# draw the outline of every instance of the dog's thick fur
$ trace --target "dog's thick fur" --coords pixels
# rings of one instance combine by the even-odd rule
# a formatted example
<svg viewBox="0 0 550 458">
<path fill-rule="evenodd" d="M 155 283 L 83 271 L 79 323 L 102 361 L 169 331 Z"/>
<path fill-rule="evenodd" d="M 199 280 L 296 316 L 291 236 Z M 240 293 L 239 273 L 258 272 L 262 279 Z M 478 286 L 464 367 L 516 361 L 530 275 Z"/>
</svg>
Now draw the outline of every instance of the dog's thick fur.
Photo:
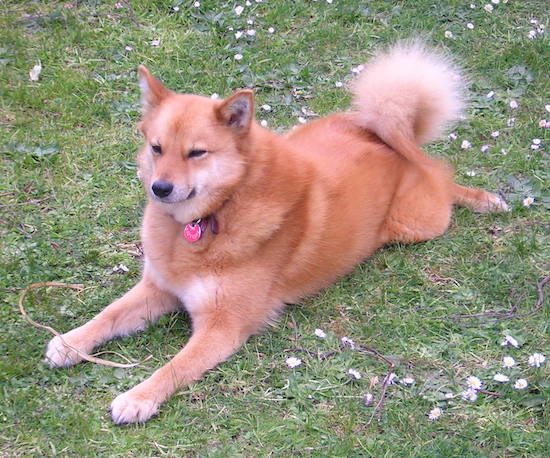
<svg viewBox="0 0 550 458">
<path fill-rule="evenodd" d="M 145 257 L 142 281 L 85 325 L 63 335 L 64 341 L 86 353 L 109 339 L 142 330 L 162 315 L 184 306 L 192 318 L 193 334 L 183 349 L 168 363 L 131 390 L 118 396 L 110 406 L 115 423 L 144 422 L 157 412 L 160 405 L 180 387 L 197 379 L 207 370 L 228 358 L 253 334 L 275 318 L 286 303 L 292 303 L 329 285 L 382 245 L 392 242 L 421 242 L 441 235 L 449 225 L 453 204 L 466 206 L 478 212 L 507 210 L 506 204 L 495 194 L 454 184 L 450 168 L 425 154 L 418 146 L 434 137 L 461 112 L 460 80 L 452 66 L 443 58 L 417 44 L 397 46 L 375 57 L 354 84 L 354 111 L 331 115 L 299 127 L 282 137 L 259 126 L 254 119 L 253 94 L 244 89 L 221 101 L 192 95 L 178 95 L 165 88 L 144 66 L 138 69 L 144 116 L 140 126 L 146 141 L 139 155 L 140 173 L 148 197 L 141 232 Z M 69 366 L 82 360 L 57 337 L 48 344 L 47 358 L 53 366 Z M 184 226 L 200 217 L 217 222 L 217 231 L 207 227 L 201 239 L 193 243 L 182 237 Z M 161 184 L 165 193 L 155 191 Z"/>
</svg>

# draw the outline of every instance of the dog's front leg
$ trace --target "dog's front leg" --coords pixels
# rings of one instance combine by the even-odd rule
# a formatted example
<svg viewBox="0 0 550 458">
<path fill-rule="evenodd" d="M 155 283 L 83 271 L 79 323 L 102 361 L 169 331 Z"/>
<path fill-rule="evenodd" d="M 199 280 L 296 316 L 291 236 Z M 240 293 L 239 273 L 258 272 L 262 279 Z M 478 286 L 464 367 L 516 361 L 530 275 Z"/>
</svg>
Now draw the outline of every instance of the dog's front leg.
<svg viewBox="0 0 550 458">
<path fill-rule="evenodd" d="M 206 371 L 212 368 L 229 357 L 246 341 L 249 336 L 258 330 L 261 324 L 255 320 L 251 320 L 249 316 L 238 316 L 226 310 L 214 309 L 210 311 L 192 315 L 194 331 L 186 346 L 168 363 L 159 369 L 148 379 L 126 392 L 118 396 L 111 404 L 111 411 L 114 422 L 118 424 L 131 423 L 141 423 L 146 421 L 158 411 L 158 407 L 173 394 L 178 388 L 198 379 Z"/>
<path fill-rule="evenodd" d="M 60 337 L 56 336 L 49 342 L 46 353 L 46 359 L 51 367 L 68 366 L 81 362 L 82 357 L 72 349 L 66 346 L 64 342 L 84 353 L 89 353 L 95 347 L 106 341 L 118 336 L 130 334 L 143 329 L 151 322 L 155 321 L 162 315 L 178 308 L 178 301 L 176 297 L 159 289 L 156 285 L 145 276 L 140 282 L 121 298 L 111 304 L 91 320 L 85 324 L 66 333 Z"/>
</svg>

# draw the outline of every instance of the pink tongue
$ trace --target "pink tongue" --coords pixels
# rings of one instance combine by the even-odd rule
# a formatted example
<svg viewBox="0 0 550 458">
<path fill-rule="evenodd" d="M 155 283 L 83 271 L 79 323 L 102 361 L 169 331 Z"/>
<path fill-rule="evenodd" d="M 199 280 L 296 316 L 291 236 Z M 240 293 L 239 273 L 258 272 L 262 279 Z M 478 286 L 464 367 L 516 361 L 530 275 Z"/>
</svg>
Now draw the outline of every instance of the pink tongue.
<svg viewBox="0 0 550 458">
<path fill-rule="evenodd" d="M 200 226 L 201 225 L 197 224 L 190 223 L 185 226 L 184 231 L 184 237 L 187 241 L 192 243 L 197 241 L 201 238 L 202 234 L 202 231 Z"/>
</svg>

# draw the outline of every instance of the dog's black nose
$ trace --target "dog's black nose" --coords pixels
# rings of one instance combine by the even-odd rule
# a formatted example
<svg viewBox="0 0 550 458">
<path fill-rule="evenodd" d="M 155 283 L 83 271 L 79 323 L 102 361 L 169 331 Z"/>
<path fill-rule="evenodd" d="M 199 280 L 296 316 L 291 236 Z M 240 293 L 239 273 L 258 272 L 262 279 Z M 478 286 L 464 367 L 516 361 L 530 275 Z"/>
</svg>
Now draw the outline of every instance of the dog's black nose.
<svg viewBox="0 0 550 458">
<path fill-rule="evenodd" d="M 151 187 L 153 192 L 157 197 L 162 198 L 166 197 L 171 193 L 173 189 L 173 185 L 167 181 L 159 180 L 153 183 Z"/>
</svg>

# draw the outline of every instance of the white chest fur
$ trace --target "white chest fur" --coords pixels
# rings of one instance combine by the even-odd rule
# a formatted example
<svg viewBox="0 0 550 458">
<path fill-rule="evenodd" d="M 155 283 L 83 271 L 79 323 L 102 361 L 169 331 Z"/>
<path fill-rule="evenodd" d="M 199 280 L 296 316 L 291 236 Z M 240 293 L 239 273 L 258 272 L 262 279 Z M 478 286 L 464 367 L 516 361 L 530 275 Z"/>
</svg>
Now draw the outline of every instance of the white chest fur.
<svg viewBox="0 0 550 458">
<path fill-rule="evenodd" d="M 189 313 L 192 313 L 210 305 L 215 301 L 216 293 L 218 286 L 218 280 L 214 275 L 194 276 L 190 277 L 181 282 L 174 282 L 164 276 L 159 270 L 155 269 L 154 265 L 146 260 L 145 265 L 145 273 L 159 288 L 177 296 Z"/>
</svg>

